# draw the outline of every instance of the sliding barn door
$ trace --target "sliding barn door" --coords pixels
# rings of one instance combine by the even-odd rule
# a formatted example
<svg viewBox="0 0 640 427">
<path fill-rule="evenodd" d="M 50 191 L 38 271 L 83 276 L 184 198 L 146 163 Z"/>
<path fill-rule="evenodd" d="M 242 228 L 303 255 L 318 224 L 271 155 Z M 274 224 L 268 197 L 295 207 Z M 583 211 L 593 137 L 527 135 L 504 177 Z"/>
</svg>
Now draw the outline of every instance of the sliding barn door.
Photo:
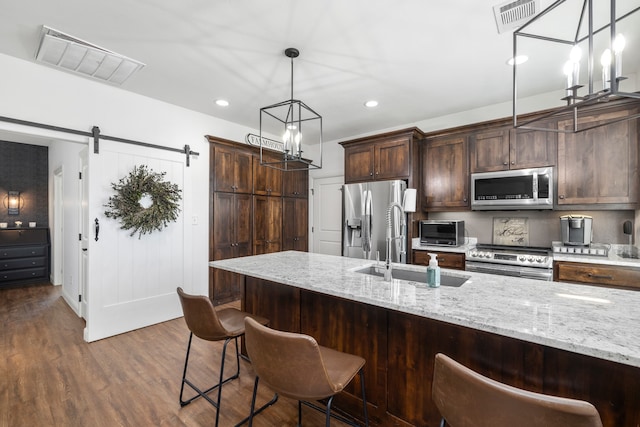
<svg viewBox="0 0 640 427">
<path fill-rule="evenodd" d="M 87 227 L 89 231 L 87 252 L 88 266 L 86 289 L 87 306 L 85 340 L 93 341 L 178 317 L 182 315 L 175 287 L 183 286 L 186 280 L 185 261 L 187 256 L 185 231 L 184 208 L 186 164 L 184 156 L 176 153 L 116 143 L 101 143 L 100 154 L 91 153 L 89 173 L 90 177 L 90 211 Z M 129 236 L 131 231 L 121 229 L 119 221 L 104 216 L 109 196 L 116 194 L 110 185 L 129 175 L 135 166 L 145 165 L 155 172 L 166 172 L 165 180 L 177 184 L 182 191 L 181 211 L 177 222 L 172 222 L 161 231 L 155 231 L 150 234 Z"/>
</svg>

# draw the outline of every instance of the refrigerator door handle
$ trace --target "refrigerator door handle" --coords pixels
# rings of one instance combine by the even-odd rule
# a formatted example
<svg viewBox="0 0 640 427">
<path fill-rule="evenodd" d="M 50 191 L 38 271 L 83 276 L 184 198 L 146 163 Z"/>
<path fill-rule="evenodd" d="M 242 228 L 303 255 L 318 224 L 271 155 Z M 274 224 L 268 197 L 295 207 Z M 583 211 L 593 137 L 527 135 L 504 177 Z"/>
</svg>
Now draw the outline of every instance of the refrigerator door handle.
<svg viewBox="0 0 640 427">
<path fill-rule="evenodd" d="M 364 197 L 364 209 L 362 221 L 362 247 L 364 254 L 364 258 L 368 260 L 371 250 L 371 244 L 372 208 L 372 196 L 370 190 L 366 190 L 363 195 Z"/>
</svg>

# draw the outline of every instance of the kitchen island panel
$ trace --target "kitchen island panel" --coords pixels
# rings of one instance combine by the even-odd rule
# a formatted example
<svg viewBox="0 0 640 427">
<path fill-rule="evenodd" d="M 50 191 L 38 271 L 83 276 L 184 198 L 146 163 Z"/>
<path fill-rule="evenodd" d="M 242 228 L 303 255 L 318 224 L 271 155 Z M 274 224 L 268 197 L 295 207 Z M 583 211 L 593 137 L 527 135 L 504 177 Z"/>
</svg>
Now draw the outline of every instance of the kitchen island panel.
<svg viewBox="0 0 640 427">
<path fill-rule="evenodd" d="M 301 291 L 301 318 L 302 332 L 314 337 L 320 345 L 363 357 L 366 361 L 364 372 L 366 392 L 369 414 L 372 420 L 379 420 L 384 417 L 386 411 L 387 323 L 387 310 L 369 305 L 307 291 Z M 357 417 L 362 412 L 361 389 L 360 378 L 356 377 L 345 390 L 348 394 L 343 393 L 335 398 L 335 405 Z"/>
<path fill-rule="evenodd" d="M 250 276 L 246 276 L 244 282 L 244 287 L 242 301 L 242 310 L 251 313 L 258 314 L 270 320 L 268 326 L 274 329 L 291 332 L 299 333 L 301 329 L 300 320 L 300 290 L 294 287 L 281 285 L 281 284 L 255 278 Z"/>
</svg>

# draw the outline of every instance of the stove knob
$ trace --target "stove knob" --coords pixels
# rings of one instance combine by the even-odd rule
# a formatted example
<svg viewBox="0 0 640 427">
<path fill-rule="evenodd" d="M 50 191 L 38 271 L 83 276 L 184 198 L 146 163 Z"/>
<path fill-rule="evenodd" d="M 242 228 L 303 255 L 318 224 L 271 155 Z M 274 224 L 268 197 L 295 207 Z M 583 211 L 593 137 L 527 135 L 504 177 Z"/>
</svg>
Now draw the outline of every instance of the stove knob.
<svg viewBox="0 0 640 427">
<path fill-rule="evenodd" d="M 530 262 L 533 262 L 534 261 L 534 257 L 530 256 L 526 259 Z"/>
<path fill-rule="evenodd" d="M 537 263 L 542 263 L 544 262 L 544 258 L 542 257 L 537 257 L 536 260 Z"/>
<path fill-rule="evenodd" d="M 526 261 L 526 256 L 522 255 L 521 254 L 518 258 L 518 260 L 522 262 Z"/>
</svg>

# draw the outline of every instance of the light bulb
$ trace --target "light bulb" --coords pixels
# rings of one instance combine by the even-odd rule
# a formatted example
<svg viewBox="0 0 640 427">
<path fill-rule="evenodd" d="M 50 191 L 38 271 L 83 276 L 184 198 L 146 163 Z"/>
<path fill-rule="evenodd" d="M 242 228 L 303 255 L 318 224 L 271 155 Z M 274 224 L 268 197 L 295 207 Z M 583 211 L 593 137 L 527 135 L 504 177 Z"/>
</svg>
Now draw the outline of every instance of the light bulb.
<svg viewBox="0 0 640 427">
<path fill-rule="evenodd" d="M 621 52 L 625 49 L 626 42 L 625 37 L 621 34 L 618 34 L 614 40 L 613 43 L 613 49 L 615 54 L 623 53 Z"/>
<path fill-rule="evenodd" d="M 570 53 L 570 60 L 574 63 L 576 63 L 580 61 L 581 57 L 582 54 L 581 49 L 578 45 L 574 45 Z"/>
<path fill-rule="evenodd" d="M 622 53 L 624 49 L 626 44 L 626 40 L 622 34 L 618 34 L 613 42 L 613 48 L 615 59 L 615 78 L 617 79 L 622 76 Z"/>
<path fill-rule="evenodd" d="M 610 73 L 611 59 L 612 59 L 610 50 L 606 49 L 603 53 L 601 57 L 602 73 L 603 89 L 606 90 L 610 88 Z"/>
<path fill-rule="evenodd" d="M 603 53 L 601 57 L 601 63 L 602 67 L 608 67 L 611 65 L 611 61 L 612 57 L 611 52 L 609 49 L 606 49 Z"/>
</svg>

